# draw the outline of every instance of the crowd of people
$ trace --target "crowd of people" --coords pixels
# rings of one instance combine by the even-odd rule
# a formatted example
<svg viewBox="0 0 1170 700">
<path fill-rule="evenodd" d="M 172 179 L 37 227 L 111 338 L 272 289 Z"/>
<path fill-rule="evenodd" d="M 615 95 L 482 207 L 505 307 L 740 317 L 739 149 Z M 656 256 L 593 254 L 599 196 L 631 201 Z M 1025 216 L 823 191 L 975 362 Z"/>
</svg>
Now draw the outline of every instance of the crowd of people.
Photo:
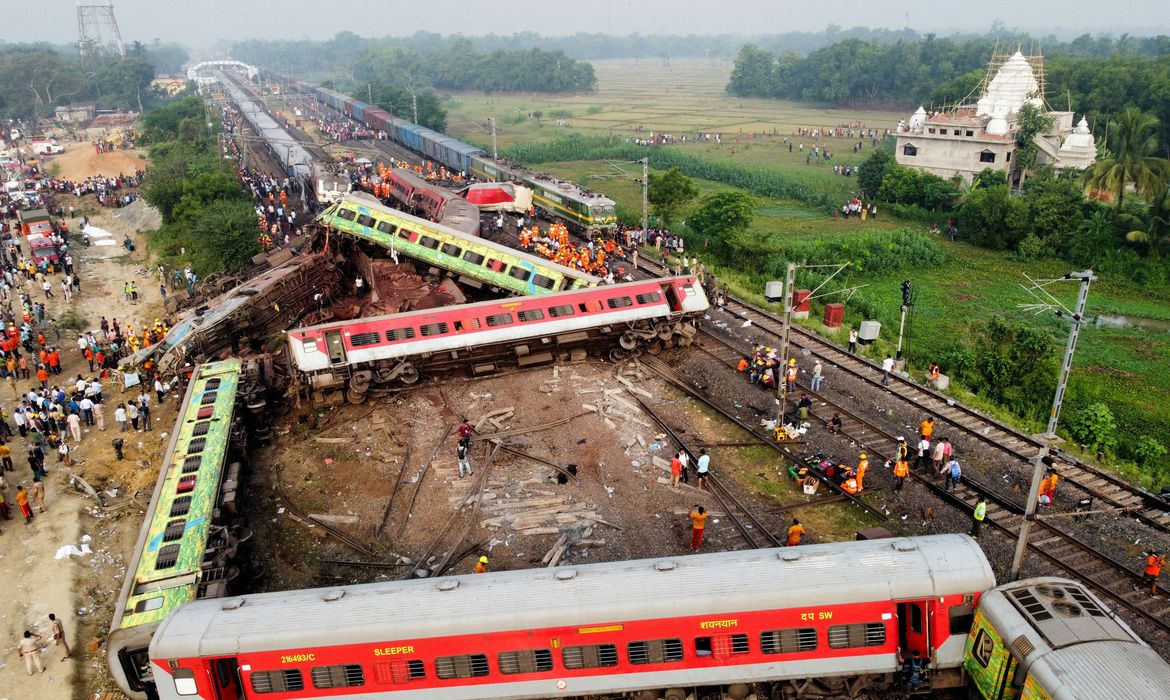
<svg viewBox="0 0 1170 700">
<path fill-rule="evenodd" d="M 354 120 L 347 117 L 319 116 L 316 121 L 317 128 L 319 132 L 338 142 L 353 140 L 367 140 L 371 139 L 384 140 L 389 136 L 383 131 L 372 129 Z"/>
</svg>

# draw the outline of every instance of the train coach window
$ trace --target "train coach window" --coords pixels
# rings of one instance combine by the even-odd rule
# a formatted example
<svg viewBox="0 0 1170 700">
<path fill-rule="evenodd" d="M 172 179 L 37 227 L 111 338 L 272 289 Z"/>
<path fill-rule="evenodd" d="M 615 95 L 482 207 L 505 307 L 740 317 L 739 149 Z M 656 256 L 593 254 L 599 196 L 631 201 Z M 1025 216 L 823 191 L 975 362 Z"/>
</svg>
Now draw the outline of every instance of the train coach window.
<svg viewBox="0 0 1170 700">
<path fill-rule="evenodd" d="M 172 675 L 176 693 L 181 696 L 189 696 L 198 694 L 198 688 L 195 679 L 193 670 L 180 668 L 175 670 Z"/>
<path fill-rule="evenodd" d="M 418 234 L 412 231 L 408 230 L 404 228 L 400 228 L 397 234 L 399 238 L 407 240 L 411 242 L 417 241 Z"/>
<path fill-rule="evenodd" d="M 616 645 L 610 644 L 598 644 L 566 647 L 562 649 L 562 662 L 565 668 L 570 670 L 616 666 L 618 658 Z"/>
<path fill-rule="evenodd" d="M 429 249 L 435 250 L 440 247 L 441 243 L 438 239 L 424 235 L 418 241 L 420 245 Z"/>
<path fill-rule="evenodd" d="M 683 661 L 683 647 L 681 639 L 667 639 L 630 642 L 627 646 L 627 654 L 630 664 L 650 664 L 676 662 Z"/>
<path fill-rule="evenodd" d="M 788 629 L 766 631 L 761 634 L 761 651 L 765 654 L 775 654 L 803 652 L 816 650 L 818 646 L 816 628 L 790 628 Z"/>
<path fill-rule="evenodd" d="M 482 264 L 486 257 L 471 250 L 467 250 L 462 254 L 462 259 L 467 262 L 474 265 L 478 265 Z"/>
<path fill-rule="evenodd" d="M 556 281 L 549 277 L 537 274 L 532 280 L 534 285 L 538 287 L 551 290 L 555 287 Z"/>
<path fill-rule="evenodd" d="M 501 261 L 496 259 L 488 259 L 486 265 L 487 268 L 491 270 L 502 274 L 507 269 L 507 265 Z"/>
<path fill-rule="evenodd" d="M 413 327 L 403 327 L 405 328 L 393 329 L 386 332 L 386 341 L 391 342 L 401 340 L 407 340 L 415 337 L 415 332 Z"/>
<path fill-rule="evenodd" d="M 217 397 L 218 392 L 214 391 L 206 391 L 202 396 L 200 400 L 200 405 L 208 405 L 214 403 Z"/>
<path fill-rule="evenodd" d="M 345 665 L 336 665 L 315 667 L 311 668 L 311 678 L 314 687 L 319 689 L 353 687 L 366 685 L 362 666 L 358 664 L 347 664 Z"/>
<path fill-rule="evenodd" d="M 628 307 L 633 305 L 633 300 L 629 297 L 616 297 L 607 299 L 607 304 L 609 308 L 614 309 Z"/>
<path fill-rule="evenodd" d="M 203 452 L 206 447 L 206 437 L 196 437 L 188 445 L 187 451 L 191 454 L 198 454 Z"/>
<path fill-rule="evenodd" d="M 965 635 L 969 633 L 973 625 L 974 617 L 974 607 L 970 604 L 953 605 L 949 610 L 949 629 L 951 635 Z"/>
<path fill-rule="evenodd" d="M 212 378 L 207 381 L 204 386 L 204 389 L 209 391 L 218 389 L 221 383 L 221 379 L 217 377 L 216 378 Z"/>
<path fill-rule="evenodd" d="M 422 336 L 426 337 L 445 334 L 448 332 L 448 324 L 444 322 L 437 322 L 420 326 L 420 332 Z"/>
<path fill-rule="evenodd" d="M 517 314 L 518 319 L 522 322 L 538 321 L 544 319 L 544 314 L 542 310 L 538 309 L 531 309 L 527 310 L 520 310 Z"/>
<path fill-rule="evenodd" d="M 191 496 L 182 496 L 175 499 L 172 503 L 171 508 L 169 513 L 169 517 L 174 518 L 186 516 L 189 511 L 192 498 Z"/>
<path fill-rule="evenodd" d="M 173 567 L 177 562 L 181 547 L 179 544 L 171 544 L 161 548 L 156 558 L 156 562 L 155 566 L 156 570 L 160 570 Z"/>
<path fill-rule="evenodd" d="M 182 518 L 169 521 L 163 534 L 162 541 L 167 543 L 176 541 L 181 539 L 185 530 L 186 521 Z"/>
<path fill-rule="evenodd" d="M 573 316 L 575 312 L 572 305 L 561 305 L 557 306 L 551 307 L 548 310 L 550 316 L 555 318 Z"/>
<path fill-rule="evenodd" d="M 506 674 L 533 673 L 551 671 L 553 667 L 551 650 L 546 649 L 537 649 L 533 650 L 526 650 L 502 652 L 498 654 L 498 663 L 501 673 Z"/>
<path fill-rule="evenodd" d="M 436 674 L 438 678 L 446 680 L 450 679 L 475 677 L 488 675 L 489 669 L 487 656 L 483 654 L 468 654 L 455 656 L 439 657 L 435 659 Z"/>
<path fill-rule="evenodd" d="M 349 221 L 353 221 L 356 217 L 356 212 L 352 210 L 346 209 L 341 209 L 337 212 L 337 216 L 342 219 Z"/>
<path fill-rule="evenodd" d="M 700 637 L 695 639 L 695 647 L 696 655 L 700 657 L 711 656 L 715 658 L 724 658 L 734 655 L 745 654 L 749 652 L 749 643 L 748 636 L 744 634 L 735 634 L 733 635 L 718 635 L 711 637 Z"/>
<path fill-rule="evenodd" d="M 513 266 L 508 273 L 512 277 L 521 281 L 528 281 L 532 274 L 532 272 L 521 267 Z"/>
<path fill-rule="evenodd" d="M 583 313 L 592 313 L 602 311 L 604 306 L 600 300 L 591 300 L 586 302 L 580 303 L 578 305 L 579 310 Z"/>
<path fill-rule="evenodd" d="M 373 668 L 375 682 L 379 684 L 402 684 L 414 680 L 424 679 L 426 675 L 423 661 L 415 659 L 407 660 L 403 659 L 390 662 L 374 663 Z"/>
<path fill-rule="evenodd" d="M 207 420 L 196 422 L 193 427 L 192 434 L 194 436 L 203 436 L 207 434 L 210 428 L 211 421 Z"/>
<path fill-rule="evenodd" d="M 375 330 L 370 332 L 352 334 L 349 339 L 352 347 L 362 347 L 379 344 L 380 340 L 380 334 Z"/>
<path fill-rule="evenodd" d="M 134 605 L 134 613 L 139 614 L 150 611 L 161 609 L 166 601 L 163 595 L 140 600 Z"/>
<path fill-rule="evenodd" d="M 201 458 L 196 456 L 194 456 L 185 458 L 182 468 L 182 474 L 189 474 L 198 471 L 201 465 Z"/>
<path fill-rule="evenodd" d="M 886 641 L 886 630 L 883 623 L 854 623 L 856 624 L 830 626 L 828 630 L 828 646 L 834 649 L 879 646 L 884 645 Z"/>
<path fill-rule="evenodd" d="M 657 303 L 661 302 L 662 297 L 660 293 L 656 292 L 647 293 L 636 295 L 637 304 L 642 305 L 652 303 Z"/>
<path fill-rule="evenodd" d="M 251 687 L 253 692 L 260 694 L 283 692 L 294 692 L 304 690 L 303 678 L 300 670 L 294 669 L 287 669 L 283 670 L 252 672 L 250 678 Z"/>
<path fill-rule="evenodd" d="M 486 317 L 486 323 L 488 327 L 496 327 L 510 325 L 514 322 L 513 316 L 509 313 L 504 313 L 500 314 L 490 315 Z"/>
<path fill-rule="evenodd" d="M 396 232 L 397 228 L 395 225 L 390 222 L 386 221 L 379 221 L 376 226 L 377 230 L 383 233 L 392 235 Z"/>
<path fill-rule="evenodd" d="M 441 252 L 446 255 L 452 257 L 459 257 L 463 254 L 463 249 L 453 244 L 448 243 L 441 246 Z"/>
<path fill-rule="evenodd" d="M 373 217 L 366 215 L 359 215 L 356 220 L 357 224 L 367 227 L 373 227 L 377 224 Z"/>
<path fill-rule="evenodd" d="M 481 328 L 482 324 L 479 318 L 474 317 L 464 320 L 455 320 L 454 325 L 456 332 L 462 332 L 466 330 L 472 329 L 472 330 Z"/>
</svg>

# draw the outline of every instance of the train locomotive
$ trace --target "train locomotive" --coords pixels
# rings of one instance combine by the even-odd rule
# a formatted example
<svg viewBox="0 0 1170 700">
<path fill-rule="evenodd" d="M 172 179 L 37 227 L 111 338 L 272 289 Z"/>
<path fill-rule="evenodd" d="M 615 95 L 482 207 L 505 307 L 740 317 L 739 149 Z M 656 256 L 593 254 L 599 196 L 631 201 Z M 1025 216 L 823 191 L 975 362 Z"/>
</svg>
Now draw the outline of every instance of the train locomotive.
<svg viewBox="0 0 1170 700">
<path fill-rule="evenodd" d="M 287 334 L 291 365 L 313 390 L 346 387 L 348 400 L 360 403 L 371 386 L 416 384 L 424 371 L 462 371 L 467 366 L 476 375 L 491 373 L 504 366 L 526 367 L 551 362 L 561 355 L 580 356 L 600 344 L 615 362 L 644 349 L 654 354 L 669 345 L 689 346 L 697 333 L 693 322 L 710 306 L 701 285 L 694 276 L 655 279 L 544 295 L 497 300 L 330 323 L 290 330 Z"/>
<path fill-rule="evenodd" d="M 454 171 L 466 174 L 487 182 L 518 182 L 533 190 L 533 205 L 544 213 L 550 220 L 562 222 L 575 232 L 588 236 L 611 231 L 617 224 L 614 200 L 567 180 L 558 179 L 490 156 L 483 149 L 392 115 L 385 111 L 327 88 L 269 73 L 270 79 L 287 84 L 290 89 L 310 96 L 333 109 L 369 126 L 385 132 L 389 138 Z"/>
</svg>

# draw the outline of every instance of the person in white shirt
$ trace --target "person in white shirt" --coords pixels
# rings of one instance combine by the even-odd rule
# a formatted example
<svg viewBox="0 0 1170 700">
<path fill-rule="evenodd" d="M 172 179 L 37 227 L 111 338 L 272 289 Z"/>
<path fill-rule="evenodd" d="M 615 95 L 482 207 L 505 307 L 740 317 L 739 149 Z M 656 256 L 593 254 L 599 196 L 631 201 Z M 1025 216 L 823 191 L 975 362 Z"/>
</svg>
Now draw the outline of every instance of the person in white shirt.
<svg viewBox="0 0 1170 700">
<path fill-rule="evenodd" d="M 882 381 L 883 386 L 889 386 L 890 374 L 894 367 L 894 361 L 891 356 L 887 355 L 887 357 L 882 361 L 882 368 L 883 372 Z"/>
</svg>

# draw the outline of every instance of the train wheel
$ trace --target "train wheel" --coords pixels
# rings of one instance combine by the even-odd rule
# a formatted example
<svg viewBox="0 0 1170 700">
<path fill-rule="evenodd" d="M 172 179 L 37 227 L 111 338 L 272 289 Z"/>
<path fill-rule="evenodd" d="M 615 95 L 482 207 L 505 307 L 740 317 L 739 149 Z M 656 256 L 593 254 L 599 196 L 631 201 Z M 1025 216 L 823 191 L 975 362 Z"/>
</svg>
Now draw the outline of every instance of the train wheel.
<svg viewBox="0 0 1170 700">
<path fill-rule="evenodd" d="M 632 331 L 626 331 L 619 337 L 619 343 L 622 348 L 628 351 L 634 350 L 638 345 L 638 338 Z"/>
<path fill-rule="evenodd" d="M 407 363 L 397 378 L 402 383 L 408 385 L 412 385 L 418 382 L 421 377 L 421 373 L 414 364 Z"/>
<path fill-rule="evenodd" d="M 627 350 L 622 348 L 612 348 L 609 352 L 609 358 L 612 362 L 617 363 L 621 362 L 629 357 L 631 353 Z"/>
<path fill-rule="evenodd" d="M 363 396 L 369 389 L 372 375 L 369 371 L 361 371 L 353 374 L 350 379 L 349 384 L 349 391 Z"/>
<path fill-rule="evenodd" d="M 655 326 L 655 330 L 659 339 L 666 341 L 672 337 L 673 331 L 669 323 L 661 323 Z"/>
<path fill-rule="evenodd" d="M 647 344 L 645 351 L 651 355 L 656 355 L 662 352 L 663 348 L 664 349 L 662 341 L 656 339 Z"/>
</svg>

